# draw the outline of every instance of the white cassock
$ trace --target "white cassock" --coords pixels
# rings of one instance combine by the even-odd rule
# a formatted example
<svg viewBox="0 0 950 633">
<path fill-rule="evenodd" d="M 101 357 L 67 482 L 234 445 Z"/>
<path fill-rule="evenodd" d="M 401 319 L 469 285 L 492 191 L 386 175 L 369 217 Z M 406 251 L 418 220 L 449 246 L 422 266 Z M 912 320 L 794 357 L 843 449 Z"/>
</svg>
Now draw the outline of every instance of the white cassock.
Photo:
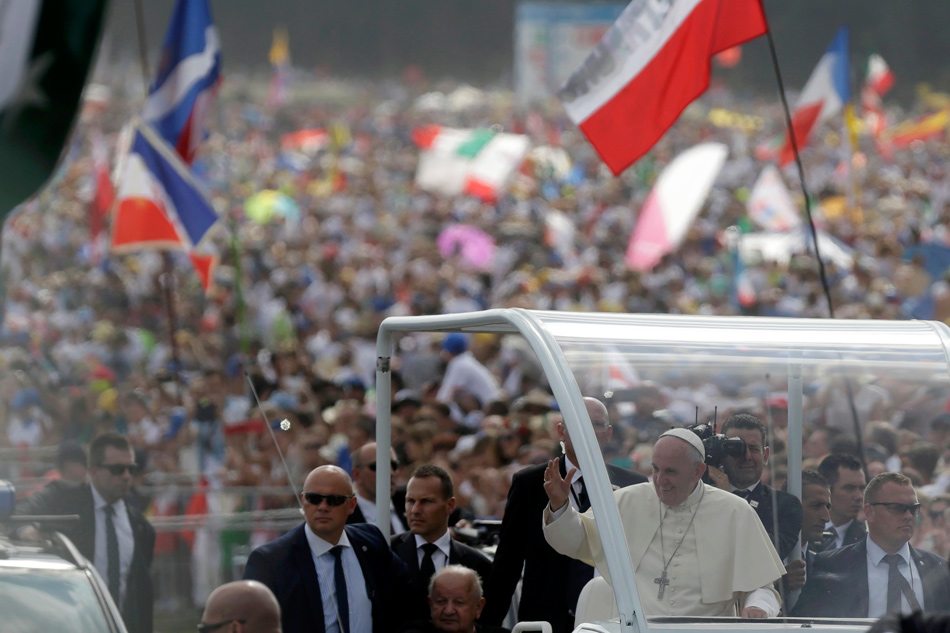
<svg viewBox="0 0 950 633">
<path fill-rule="evenodd" d="M 774 609 L 764 608 L 771 615 L 777 615 L 778 598 L 770 585 L 786 572 L 756 513 L 746 501 L 738 496 L 701 483 L 683 504 L 671 508 L 661 504 L 651 483 L 644 483 L 615 490 L 613 494 L 621 517 L 644 614 L 648 616 L 674 615 L 685 616 L 737 616 L 737 607 L 775 605 Z M 594 565 L 610 584 L 610 575 L 592 511 L 580 515 L 569 505 L 554 515 L 547 505 L 544 512 L 544 534 L 548 543 L 558 552 Z M 662 577 L 666 561 L 667 583 L 660 597 L 660 585 L 654 581 Z M 748 594 L 758 589 L 766 590 L 755 594 L 756 600 L 745 603 Z M 694 511 L 697 515 L 690 526 Z"/>
</svg>

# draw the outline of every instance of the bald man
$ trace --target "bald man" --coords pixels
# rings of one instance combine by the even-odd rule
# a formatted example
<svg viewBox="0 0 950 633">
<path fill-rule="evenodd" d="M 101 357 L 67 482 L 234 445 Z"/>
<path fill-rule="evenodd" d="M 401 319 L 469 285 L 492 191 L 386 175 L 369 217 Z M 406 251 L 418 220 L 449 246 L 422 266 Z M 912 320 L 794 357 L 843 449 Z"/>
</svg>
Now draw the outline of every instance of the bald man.
<svg viewBox="0 0 950 633">
<path fill-rule="evenodd" d="M 345 470 L 328 465 L 315 468 L 306 478 L 301 496 L 306 521 L 279 538 L 254 550 L 249 556 L 243 578 L 261 581 L 273 591 L 281 607 L 283 631 L 289 633 L 384 633 L 417 614 L 407 612 L 406 605 L 411 603 L 414 589 L 410 582 L 406 566 L 391 550 L 383 535 L 374 524 L 347 524 L 346 520 L 357 505 L 352 482 Z"/>
<path fill-rule="evenodd" d="M 209 597 L 198 628 L 200 633 L 281 633 L 280 607 L 274 594 L 261 582 L 250 580 L 242 580 L 224 584 L 213 591 Z"/>
</svg>

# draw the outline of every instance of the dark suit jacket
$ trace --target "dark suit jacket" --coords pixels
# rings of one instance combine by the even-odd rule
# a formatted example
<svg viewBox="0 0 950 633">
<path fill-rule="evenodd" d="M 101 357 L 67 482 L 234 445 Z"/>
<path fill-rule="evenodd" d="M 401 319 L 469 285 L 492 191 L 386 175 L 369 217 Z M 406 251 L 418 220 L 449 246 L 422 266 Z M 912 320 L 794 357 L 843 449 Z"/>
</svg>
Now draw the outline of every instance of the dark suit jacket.
<svg viewBox="0 0 950 633">
<path fill-rule="evenodd" d="M 566 578 L 574 562 L 571 558 L 557 553 L 547 544 L 542 531 L 542 512 L 549 500 L 543 488 L 543 475 L 546 465 L 542 464 L 525 468 L 514 475 L 508 496 L 500 534 L 500 539 L 487 585 L 486 604 L 480 619 L 487 624 L 500 625 L 507 614 L 516 585 L 524 570 L 524 579 L 518 613 L 519 620 L 544 620 L 551 623 L 554 633 L 573 630 L 573 617 L 570 613 L 577 605 L 568 603 L 568 585 Z M 607 464 L 608 477 L 613 485 L 623 487 L 647 481 L 643 475 Z"/>
<path fill-rule="evenodd" d="M 261 581 L 273 591 L 281 607 L 282 628 L 284 633 L 323 633 L 325 624 L 319 582 L 303 523 L 286 534 L 254 550 L 248 558 L 243 578 Z M 391 631 L 405 619 L 404 601 L 412 594 L 405 564 L 394 555 L 376 525 L 362 524 L 345 526 L 346 533 L 360 563 L 368 595 L 372 604 L 373 633 L 385 633 Z"/>
<path fill-rule="evenodd" d="M 421 618 L 427 617 L 429 612 L 427 600 L 428 587 L 423 585 L 419 576 L 419 565 L 417 551 L 414 536 L 410 531 L 393 537 L 391 544 L 392 550 L 407 566 L 410 578 L 417 589 L 417 598 L 421 601 L 416 610 L 421 613 Z M 492 562 L 487 556 L 477 549 L 452 539 L 450 543 L 450 552 L 448 564 L 459 564 L 474 570 L 482 580 L 484 591 L 491 569 Z"/>
<path fill-rule="evenodd" d="M 801 595 L 792 612 L 793 616 L 818 617 L 867 617 L 869 606 L 869 588 L 867 566 L 867 540 L 862 540 L 857 543 L 817 554 L 807 574 L 807 579 Z M 916 573 L 921 580 L 924 592 L 924 606 L 926 610 L 946 610 L 950 604 L 950 572 L 945 559 L 910 546 L 910 553 L 916 567 Z"/>
<path fill-rule="evenodd" d="M 60 480 L 52 482 L 19 505 L 16 514 L 27 515 L 79 515 L 79 523 L 73 522 L 54 527 L 72 541 L 83 556 L 93 562 L 95 553 L 95 515 L 94 500 L 90 483 L 84 483 L 77 486 Z M 153 557 L 155 538 L 154 529 L 141 513 L 133 509 L 131 504 L 126 503 L 129 519 L 133 534 L 134 544 L 133 554 L 126 581 L 125 601 L 119 607 L 129 633 L 151 633 L 153 629 L 153 594 L 149 571 Z"/>
<path fill-rule="evenodd" d="M 792 494 L 777 490 L 775 492 L 778 505 L 778 536 L 776 548 L 781 558 L 786 559 L 798 541 L 802 520 L 802 508 L 800 500 Z M 772 507 L 772 488 L 765 484 L 761 483 L 754 488 L 748 501 L 756 512 L 763 524 L 772 543 L 776 544 Z"/>
<path fill-rule="evenodd" d="M 865 523 L 856 519 L 848 526 L 842 543 L 842 547 L 865 541 L 867 534 Z M 821 544 L 820 549 L 821 552 L 836 550 L 834 532 L 827 533 Z"/>
<path fill-rule="evenodd" d="M 406 516 L 405 509 L 406 487 L 401 486 L 396 488 L 392 498 L 395 511 L 404 525 L 408 528 L 408 522 Z M 358 504 L 352 513 L 347 517 L 347 524 L 367 523 L 367 522 Z"/>
</svg>

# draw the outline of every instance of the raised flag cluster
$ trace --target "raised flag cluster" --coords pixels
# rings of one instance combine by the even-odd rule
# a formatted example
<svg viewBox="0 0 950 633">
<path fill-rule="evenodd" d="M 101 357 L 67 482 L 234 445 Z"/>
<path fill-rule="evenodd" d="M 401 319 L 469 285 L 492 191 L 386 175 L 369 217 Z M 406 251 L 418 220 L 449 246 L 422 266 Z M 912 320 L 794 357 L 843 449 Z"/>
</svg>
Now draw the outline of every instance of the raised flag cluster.
<svg viewBox="0 0 950 633">
<path fill-rule="evenodd" d="M 676 2 L 632 1 L 583 64 L 567 81 L 558 94 L 568 115 L 579 127 L 614 174 L 618 174 L 647 152 L 676 120 L 681 112 L 709 86 L 711 56 L 766 33 L 767 24 L 760 0 L 680 0 Z"/>
<path fill-rule="evenodd" d="M 189 257 L 206 291 L 210 285 L 215 256 L 198 251 L 203 238 L 218 219 L 217 214 L 188 167 L 200 142 L 206 136 L 205 119 L 220 76 L 220 47 L 208 0 L 178 0 L 166 36 L 157 75 L 143 110 L 143 122 L 136 123 L 113 213 L 111 252 L 123 253 L 140 250 L 181 251 Z"/>
</svg>

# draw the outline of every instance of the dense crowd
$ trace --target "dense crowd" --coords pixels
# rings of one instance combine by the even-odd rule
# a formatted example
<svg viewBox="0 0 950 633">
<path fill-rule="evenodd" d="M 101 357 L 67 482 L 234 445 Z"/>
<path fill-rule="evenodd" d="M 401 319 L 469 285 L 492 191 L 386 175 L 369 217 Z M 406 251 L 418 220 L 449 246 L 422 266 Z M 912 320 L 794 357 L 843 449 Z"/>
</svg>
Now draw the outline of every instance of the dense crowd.
<svg viewBox="0 0 950 633">
<path fill-rule="evenodd" d="M 281 509 L 294 505 L 292 489 L 315 467 L 332 463 L 350 471 L 352 453 L 373 439 L 375 425 L 375 334 L 386 316 L 449 313 L 497 307 L 654 313 L 826 316 L 828 312 L 813 256 L 801 252 L 784 265 L 762 259 L 746 262 L 756 301 L 746 308 L 733 301 L 734 263 L 724 234 L 730 225 L 749 226 L 743 201 L 763 164 L 753 151 L 782 129 L 778 107 L 716 87 L 687 111 L 649 156 L 615 179 L 555 104 L 524 110 L 506 92 L 476 92 L 462 103 L 420 107 L 420 86 L 321 82 L 298 90 L 296 99 L 278 109 L 258 106 L 259 82 L 233 75 L 219 97 L 216 120 L 194 168 L 222 216 L 208 246 L 220 257 L 211 288 L 204 292 L 184 256 L 172 256 L 170 270 L 160 254 L 108 255 L 108 231 L 91 235 L 88 210 L 96 193 L 92 145 L 100 138 L 114 155 L 134 103 L 117 87 L 87 106 L 63 164 L 51 185 L 7 220 L 2 247 L 4 302 L 0 381 L 2 475 L 23 482 L 24 494 L 50 477 L 69 477 L 80 447 L 102 431 L 126 433 L 136 449 L 142 505 L 155 516 L 208 512 L 204 491 L 238 486 L 268 491 L 239 497 L 228 511 Z M 405 484 L 416 466 L 435 463 L 451 473 L 460 507 L 472 518 L 501 518 L 513 473 L 558 454 L 558 411 L 531 352 L 511 336 L 478 335 L 460 342 L 422 334 L 399 337 L 393 384 L 394 444 L 398 457 L 397 484 Z M 832 300 L 838 318 L 900 319 L 920 314 L 940 320 L 950 317 L 949 286 L 924 254 L 950 244 L 945 140 L 919 141 L 886 164 L 868 142 L 853 160 L 829 129 L 803 154 L 808 182 L 824 228 L 856 251 L 852 268 L 827 264 Z M 913 399 L 897 402 L 868 384 L 860 398 L 870 474 L 901 469 L 918 485 L 925 508 L 913 543 L 945 557 L 950 553 L 949 418 L 941 416 L 946 401 Z M 571 164 L 562 170 L 540 158 L 528 161 L 513 177 L 509 191 L 494 202 L 430 195 L 413 184 L 418 155 L 412 130 L 431 123 L 469 128 L 494 126 L 529 135 L 534 145 L 563 149 Z M 705 139 L 728 143 L 731 155 L 706 206 L 680 247 L 645 274 L 626 269 L 623 256 L 639 209 L 659 171 L 680 151 Z M 691 421 L 677 416 L 675 386 L 647 384 L 633 390 L 634 413 L 610 412 L 616 429 L 609 450 L 613 462 L 649 475 L 651 446 L 662 428 Z M 460 223 L 478 226 L 495 240 L 491 264 L 476 269 L 459 254 L 442 254 L 435 241 L 444 228 Z M 810 418 L 803 451 L 809 466 L 830 452 L 856 451 L 855 438 L 827 416 Z M 293 203 L 264 223 L 247 218 L 243 202 L 262 190 L 278 190 Z M 446 388 L 447 362 L 463 356 L 483 371 L 488 389 Z M 715 127 L 705 115 L 713 106 L 762 116 L 761 130 Z M 316 149 L 281 149 L 284 134 L 313 127 L 332 131 Z M 545 220 L 553 210 L 568 218 L 574 233 L 568 244 L 556 242 Z M 158 540 L 168 553 L 189 549 L 195 536 L 173 532 Z M 774 487 L 783 479 L 780 424 L 776 436 Z M 259 544 L 276 535 L 265 528 L 244 540 Z M 776 420 L 787 405 L 779 398 L 768 404 Z M 842 403 L 828 401 L 815 410 L 832 411 Z"/>
</svg>

